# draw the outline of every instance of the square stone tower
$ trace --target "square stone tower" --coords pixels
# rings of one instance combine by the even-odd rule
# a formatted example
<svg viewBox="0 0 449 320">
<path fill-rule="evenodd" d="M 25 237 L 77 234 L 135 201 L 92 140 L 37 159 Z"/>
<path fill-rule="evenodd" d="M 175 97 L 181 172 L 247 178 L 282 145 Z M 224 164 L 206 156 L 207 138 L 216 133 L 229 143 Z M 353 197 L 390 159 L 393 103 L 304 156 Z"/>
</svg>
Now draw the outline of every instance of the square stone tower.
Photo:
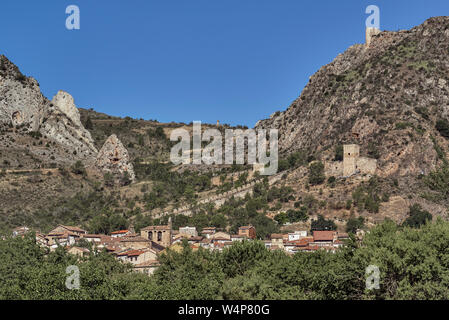
<svg viewBox="0 0 449 320">
<path fill-rule="evenodd" d="M 380 33 L 381 32 L 380 29 L 372 27 L 368 27 L 367 29 L 366 27 L 366 47 L 369 47 L 371 43 L 372 39 L 372 37 Z"/>
<path fill-rule="evenodd" d="M 349 176 L 355 173 L 357 169 L 357 161 L 360 155 L 360 149 L 359 145 L 353 144 L 349 145 L 344 145 L 343 148 L 344 153 L 343 158 L 343 176 Z"/>
</svg>

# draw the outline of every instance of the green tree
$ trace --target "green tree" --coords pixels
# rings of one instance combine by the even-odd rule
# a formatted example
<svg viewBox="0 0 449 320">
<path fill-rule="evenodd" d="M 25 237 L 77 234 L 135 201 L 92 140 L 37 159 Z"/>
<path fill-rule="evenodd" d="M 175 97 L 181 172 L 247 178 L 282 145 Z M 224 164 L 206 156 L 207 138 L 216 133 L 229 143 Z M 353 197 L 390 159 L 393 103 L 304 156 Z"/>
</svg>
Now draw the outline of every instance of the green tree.
<svg viewBox="0 0 449 320">
<path fill-rule="evenodd" d="M 93 124 L 91 119 L 90 116 L 88 116 L 85 122 L 84 127 L 88 130 L 92 130 L 93 128 Z"/>
<path fill-rule="evenodd" d="M 408 226 L 414 228 L 418 228 L 425 224 L 427 221 L 431 221 L 432 219 L 432 215 L 427 211 L 422 209 L 422 208 L 419 204 L 415 204 L 412 206 L 410 206 L 409 217 L 405 220 L 403 224 L 404 226 Z"/>
<path fill-rule="evenodd" d="M 332 220 L 328 220 L 323 217 L 322 215 L 318 215 L 318 219 L 316 220 L 312 220 L 311 227 L 311 231 L 317 231 L 332 230 L 336 230 L 336 228 L 337 228 L 335 224 Z"/>
<path fill-rule="evenodd" d="M 321 162 L 314 162 L 310 164 L 309 169 L 309 184 L 313 185 L 317 185 L 321 184 L 325 181 L 324 168 L 324 164 Z"/>
<path fill-rule="evenodd" d="M 448 138 L 449 138 L 449 121 L 448 121 L 445 119 L 438 119 L 436 123 L 436 128 L 440 133 L 443 137 Z"/>
<path fill-rule="evenodd" d="M 344 151 L 343 149 L 343 145 L 340 144 L 340 145 L 335 146 L 334 153 L 334 161 L 343 161 L 343 155 Z"/>
<path fill-rule="evenodd" d="M 364 218 L 360 216 L 361 217 L 356 218 L 354 217 L 350 217 L 346 225 L 346 232 L 355 233 L 358 229 L 362 229 L 364 226 Z"/>
</svg>

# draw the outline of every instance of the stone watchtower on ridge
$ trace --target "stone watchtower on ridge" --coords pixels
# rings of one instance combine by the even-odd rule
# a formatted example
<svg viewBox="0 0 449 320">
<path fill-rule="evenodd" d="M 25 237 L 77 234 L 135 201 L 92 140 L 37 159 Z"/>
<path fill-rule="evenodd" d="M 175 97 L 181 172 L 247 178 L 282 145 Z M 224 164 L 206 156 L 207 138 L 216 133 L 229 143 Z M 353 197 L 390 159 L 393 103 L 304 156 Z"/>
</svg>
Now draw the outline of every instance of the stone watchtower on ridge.
<svg viewBox="0 0 449 320">
<path fill-rule="evenodd" d="M 372 39 L 372 37 L 381 33 L 381 30 L 377 28 L 373 27 L 367 27 L 366 30 L 366 47 L 369 47 L 371 43 Z"/>
<path fill-rule="evenodd" d="M 355 173 L 358 168 L 357 167 L 357 161 L 360 155 L 360 149 L 359 145 L 353 144 L 349 144 L 351 145 L 344 145 L 343 148 L 343 176 L 349 176 Z"/>
<path fill-rule="evenodd" d="M 365 174 L 372 175 L 376 173 L 377 165 L 377 160 L 375 159 L 364 157 L 360 157 L 360 146 L 356 144 L 348 144 L 343 146 L 343 161 L 325 161 L 325 176 L 349 177 L 356 174 Z"/>
</svg>

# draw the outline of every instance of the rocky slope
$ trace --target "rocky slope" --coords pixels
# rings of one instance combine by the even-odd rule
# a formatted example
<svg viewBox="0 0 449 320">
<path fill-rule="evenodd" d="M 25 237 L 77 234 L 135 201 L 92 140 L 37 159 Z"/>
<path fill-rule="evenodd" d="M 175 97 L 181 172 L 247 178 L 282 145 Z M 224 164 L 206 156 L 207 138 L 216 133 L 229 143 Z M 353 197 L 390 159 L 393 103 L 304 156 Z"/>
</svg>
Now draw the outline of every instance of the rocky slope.
<svg viewBox="0 0 449 320">
<path fill-rule="evenodd" d="M 290 228 L 309 228 L 311 220 L 321 214 L 334 221 L 342 231 L 351 216 L 362 216 L 370 226 L 388 217 L 400 222 L 408 216 L 410 205 L 419 204 L 435 216 L 448 217 L 449 198 L 448 175 L 438 186 L 441 190 L 432 189 L 423 181 L 446 161 L 449 149 L 449 17 L 436 17 L 408 31 L 392 32 L 385 31 L 373 36 L 369 47 L 363 44 L 354 45 L 311 77 L 300 97 L 285 112 L 276 112 L 269 119 L 258 122 L 256 128 L 278 128 L 280 133 L 279 147 L 283 160 L 296 151 L 302 151 L 294 165 L 285 167 L 272 187 L 279 188 L 271 193 L 290 188 L 289 195 L 281 200 L 272 199 L 268 209 L 260 209 L 259 213 L 272 218 L 284 212 L 306 206 L 310 219 L 302 225 Z M 36 80 L 24 77 L 12 63 L 2 56 L 0 63 L 0 191 L 0 225 L 17 226 L 25 223 L 36 226 L 57 221 L 75 223 L 90 221 L 102 210 L 111 210 L 129 220 L 141 215 L 146 218 L 185 205 L 189 200 L 204 206 L 203 210 L 209 214 L 214 211 L 205 201 L 212 195 L 235 192 L 234 175 L 220 168 L 218 176 L 212 177 L 212 167 L 202 166 L 199 171 L 208 174 L 200 177 L 170 167 L 168 159 L 171 143 L 167 138 L 172 130 L 179 127 L 191 130 L 191 125 L 113 117 L 86 109 L 77 109 L 71 96 L 61 90 L 50 102 L 41 94 Z M 361 174 L 345 178 L 327 176 L 319 185 L 311 185 L 309 181 L 309 158 L 327 162 L 334 159 L 336 146 L 349 143 L 359 144 L 362 157 L 377 158 L 377 179 Z M 181 196 L 174 197 L 175 186 L 187 185 Z M 71 165 L 77 160 L 83 160 L 86 170 Z M 247 170 L 251 176 L 251 168 L 244 167 L 236 171 Z M 80 204 L 90 206 L 89 211 Z M 164 184 L 168 179 L 173 184 Z M 127 184 L 135 179 L 137 183 Z"/>
<path fill-rule="evenodd" d="M 378 157 L 378 174 L 385 177 L 427 174 L 438 166 L 437 144 L 447 155 L 449 148 L 448 140 L 442 137 L 435 127 L 437 121 L 442 119 L 449 120 L 449 17 L 435 17 L 408 31 L 391 32 L 385 31 L 373 37 L 370 47 L 359 44 L 353 46 L 311 77 L 299 98 L 294 101 L 286 111 L 274 113 L 269 119 L 258 121 L 256 128 L 279 128 L 279 146 L 281 153 L 286 154 L 298 150 L 306 150 L 325 159 L 333 156 L 330 151 L 336 144 L 353 143 L 361 144 L 361 154 L 365 156 Z"/>
</svg>

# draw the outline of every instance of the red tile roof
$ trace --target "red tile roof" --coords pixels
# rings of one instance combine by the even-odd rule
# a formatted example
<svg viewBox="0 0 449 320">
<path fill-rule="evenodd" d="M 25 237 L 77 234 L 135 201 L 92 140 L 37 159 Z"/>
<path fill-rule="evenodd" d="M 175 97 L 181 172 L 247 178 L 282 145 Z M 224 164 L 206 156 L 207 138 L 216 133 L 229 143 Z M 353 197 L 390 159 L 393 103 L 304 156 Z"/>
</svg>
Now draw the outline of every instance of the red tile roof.
<svg viewBox="0 0 449 320">
<path fill-rule="evenodd" d="M 334 237 L 335 231 L 313 231 L 313 235 L 314 241 L 333 241 Z"/>
<path fill-rule="evenodd" d="M 129 232 L 129 230 L 121 230 L 117 231 L 111 232 L 111 236 L 113 233 L 114 235 L 117 234 L 124 234 Z"/>
</svg>

